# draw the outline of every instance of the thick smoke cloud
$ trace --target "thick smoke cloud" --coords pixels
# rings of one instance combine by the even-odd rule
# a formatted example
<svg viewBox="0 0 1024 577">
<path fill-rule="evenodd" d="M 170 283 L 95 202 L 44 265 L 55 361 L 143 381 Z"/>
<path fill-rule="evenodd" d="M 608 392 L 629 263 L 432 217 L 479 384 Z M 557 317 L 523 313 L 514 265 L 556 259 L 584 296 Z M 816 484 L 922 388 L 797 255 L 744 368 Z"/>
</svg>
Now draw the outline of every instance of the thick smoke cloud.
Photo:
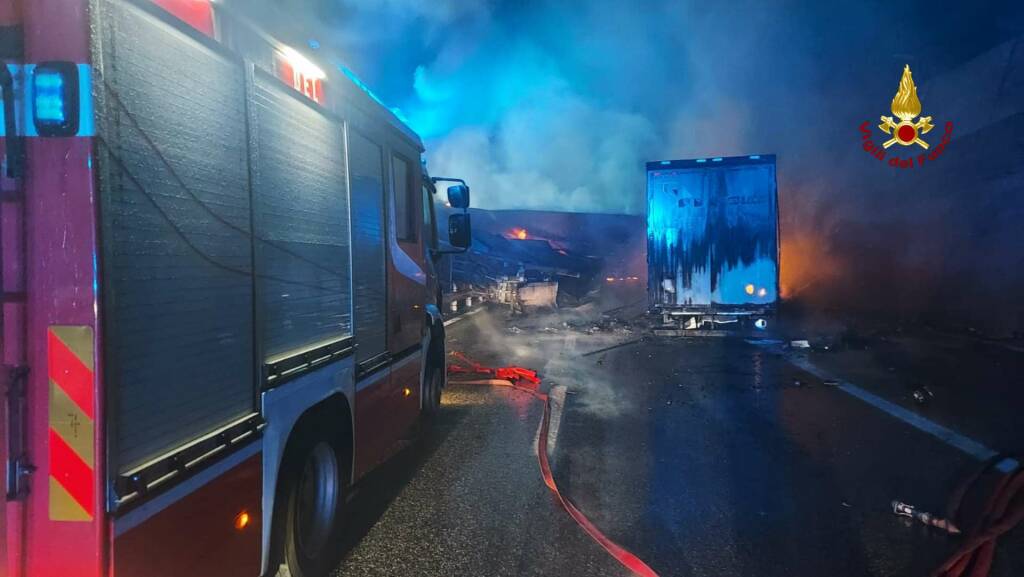
<svg viewBox="0 0 1024 577">
<path fill-rule="evenodd" d="M 913 6 L 880 12 L 882 5 L 828 6 L 781 1 L 699 2 L 656 1 L 518 2 L 395 0 L 339 0 L 345 12 L 337 33 L 343 52 L 353 55 L 354 65 L 426 140 L 432 171 L 471 178 L 479 208 L 526 208 L 639 214 L 643 212 L 643 164 L 648 160 L 757 153 L 779 153 L 786 174 L 812 169 L 830 149 L 849 145 L 846 135 L 859 116 L 874 114 L 886 93 L 870 89 L 892 84 L 891 72 L 902 67 L 904 45 L 922 46 L 924 26 L 899 27 L 898 35 L 878 23 L 915 15 Z"/>
<path fill-rule="evenodd" d="M 1021 177 L 1019 137 L 1024 107 L 1024 4 L 1019 2 L 967 3 L 904 2 L 821 3 L 774 0 L 724 2 L 583 0 L 569 2 L 456 0 L 308 0 L 323 3 L 335 33 L 334 47 L 424 137 L 431 172 L 469 179 L 477 207 L 643 214 L 645 160 L 773 153 L 778 155 L 782 241 L 782 293 L 821 308 L 867 311 L 891 319 L 933 318 L 1005 332 L 1024 329 L 1024 313 L 1017 297 L 1024 288 L 1024 235 L 1013 216 L 1024 210 L 1007 179 Z M 860 124 L 886 114 L 905 63 L 912 67 L 925 114 L 933 115 L 940 135 L 944 121 L 955 121 L 958 127 L 949 151 L 933 166 L 905 173 L 878 163 L 860 149 Z M 994 317 L 976 307 L 980 301 L 1010 312 Z M 897 146 L 891 155 L 911 155 Z"/>
<path fill-rule="evenodd" d="M 774 26 L 779 8 L 756 2 L 732 4 L 731 8 L 663 2 L 622 3 L 605 0 L 583 3 L 465 4 L 461 11 L 406 0 L 395 4 L 348 3 L 362 21 L 384 19 L 395 38 L 385 48 L 419 56 L 401 61 L 407 85 L 388 90 L 385 99 L 395 104 L 427 142 L 432 171 L 464 176 L 474 183 L 476 204 L 482 208 L 526 208 L 638 214 L 644 212 L 643 167 L 645 161 L 675 157 L 774 152 L 780 144 L 767 135 L 755 138 L 763 124 L 755 105 L 765 100 L 784 98 L 808 83 L 814 72 L 803 55 L 812 39 L 796 25 Z M 770 57 L 786 64 L 786 90 L 778 89 L 779 72 L 769 65 L 763 50 L 777 51 Z M 382 68 L 379 61 L 367 63 L 373 75 Z M 361 39 L 381 50 L 380 38 Z M 796 114 L 812 112 L 806 102 Z M 359 44 L 348 47 L 361 54 Z M 769 101 L 769 109 L 781 107 Z"/>
</svg>

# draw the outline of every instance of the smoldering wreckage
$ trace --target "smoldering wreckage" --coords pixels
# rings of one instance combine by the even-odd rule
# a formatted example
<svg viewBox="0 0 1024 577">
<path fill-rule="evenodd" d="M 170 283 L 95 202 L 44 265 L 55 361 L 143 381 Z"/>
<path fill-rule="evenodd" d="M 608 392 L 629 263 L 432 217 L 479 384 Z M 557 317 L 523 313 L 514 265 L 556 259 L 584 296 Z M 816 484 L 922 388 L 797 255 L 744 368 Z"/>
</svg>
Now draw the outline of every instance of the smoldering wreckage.
<svg viewBox="0 0 1024 577">
<path fill-rule="evenodd" d="M 511 211 L 475 211 L 474 241 L 468 252 L 450 260 L 447 274 L 450 292 L 448 309 L 452 312 L 484 300 L 507 306 L 512 313 L 577 306 L 601 300 L 615 308 L 630 302 L 659 316 L 658 332 L 665 335 L 723 328 L 766 329 L 779 301 L 779 242 L 776 168 L 774 155 L 753 155 L 744 157 L 662 161 L 647 163 L 647 217 Z"/>
<path fill-rule="evenodd" d="M 646 219 L 629 216 L 475 211 L 478 226 L 470 252 L 452 260 L 449 271 L 448 313 L 455 316 L 489 307 L 503 317 L 505 334 L 531 339 L 570 334 L 590 347 L 576 358 L 602 368 L 609 352 L 627 346 L 643 357 L 645 345 L 664 338 L 734 336 L 752 337 L 781 357 L 807 364 L 809 356 L 854 354 L 876 348 L 889 354 L 908 338 L 901 332 L 853 323 L 823 327 L 797 309 L 789 310 L 791 319 L 780 320 L 778 218 L 774 156 L 649 162 L 647 169 L 648 207 Z M 945 516 L 930 513 L 898 500 L 891 501 L 891 515 L 961 538 L 961 543 L 935 575 L 958 576 L 969 566 L 983 576 L 991 569 L 996 541 L 1014 528 L 1024 515 L 1020 500 L 1024 479 L 1018 460 L 994 452 L 957 486 Z M 454 382 L 466 382 L 466 374 L 487 377 L 533 390 L 544 376 L 523 367 L 486 368 L 455 351 L 448 371 Z M 931 405 L 942 386 L 913 380 L 903 398 L 922 408 Z M 832 389 L 851 386 L 830 375 L 802 376 L 792 381 L 794 388 L 813 389 L 813 383 Z M 602 235 L 558 235 L 554 230 L 587 231 L 595 229 L 613 232 Z M 983 513 L 964 505 L 966 495 L 985 501 Z M 635 567 L 619 559 L 637 575 L 656 574 L 644 563 Z M 581 511 L 567 509 L 587 531 L 589 522 Z M 1011 474 L 992 486 L 1000 471 Z"/>
<path fill-rule="evenodd" d="M 473 242 L 467 253 L 443 260 L 440 277 L 448 283 L 444 297 L 446 313 L 458 313 L 485 302 L 505 307 L 514 314 L 561 309 L 572 309 L 603 298 L 610 292 L 638 300 L 643 298 L 644 284 L 642 278 L 643 217 L 628 215 L 587 214 L 535 211 L 490 211 L 473 209 Z"/>
</svg>

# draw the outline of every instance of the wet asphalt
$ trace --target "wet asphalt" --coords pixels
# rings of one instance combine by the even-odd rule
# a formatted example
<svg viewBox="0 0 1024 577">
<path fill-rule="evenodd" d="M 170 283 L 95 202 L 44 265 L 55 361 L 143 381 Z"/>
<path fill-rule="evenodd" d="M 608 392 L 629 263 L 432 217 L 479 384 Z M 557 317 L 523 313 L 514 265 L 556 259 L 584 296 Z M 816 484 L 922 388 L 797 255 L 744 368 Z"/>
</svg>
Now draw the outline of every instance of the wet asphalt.
<svg viewBox="0 0 1024 577">
<path fill-rule="evenodd" d="M 519 364 L 540 370 L 547 386 L 562 385 L 569 390 L 551 458 L 557 484 L 607 535 L 643 559 L 662 576 L 901 576 L 926 575 L 958 545 L 953 537 L 892 515 L 890 501 L 897 498 L 940 514 L 955 483 L 977 461 L 930 436 L 800 371 L 781 356 L 738 339 L 646 339 L 642 332 L 620 329 L 588 334 L 543 318 L 517 331 L 497 315 L 484 313 L 449 327 L 449 350 L 461 350 L 485 364 Z M 628 575 L 561 510 L 541 480 L 533 447 L 542 406 L 528 396 L 511 390 L 452 383 L 445 392 L 439 420 L 423 429 L 407 449 L 360 483 L 352 501 L 344 557 L 334 575 L 356 576 L 411 575 Z M 1001 542 L 992 576 L 1024 575 L 1024 542 L 1019 531 Z"/>
</svg>

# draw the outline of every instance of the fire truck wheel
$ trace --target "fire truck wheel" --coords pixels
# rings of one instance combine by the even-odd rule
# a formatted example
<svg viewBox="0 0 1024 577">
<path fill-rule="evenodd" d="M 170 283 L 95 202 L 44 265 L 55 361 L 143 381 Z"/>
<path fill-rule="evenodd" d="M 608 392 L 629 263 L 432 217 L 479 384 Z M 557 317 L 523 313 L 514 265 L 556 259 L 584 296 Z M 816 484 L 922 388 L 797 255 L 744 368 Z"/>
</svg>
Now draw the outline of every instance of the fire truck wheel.
<svg viewBox="0 0 1024 577">
<path fill-rule="evenodd" d="M 442 368 L 438 367 L 431 368 L 430 375 L 424 388 L 423 412 L 426 416 L 431 417 L 436 416 L 440 408 L 443 382 L 443 377 Z"/>
<path fill-rule="evenodd" d="M 277 577 L 321 577 L 329 574 L 336 560 L 341 527 L 341 520 L 344 501 L 344 469 L 337 450 L 328 442 L 320 440 L 307 449 L 301 458 L 292 461 L 294 468 L 285 484 L 286 509 L 281 529 L 283 533 L 280 540 L 283 548 L 282 563 Z"/>
</svg>

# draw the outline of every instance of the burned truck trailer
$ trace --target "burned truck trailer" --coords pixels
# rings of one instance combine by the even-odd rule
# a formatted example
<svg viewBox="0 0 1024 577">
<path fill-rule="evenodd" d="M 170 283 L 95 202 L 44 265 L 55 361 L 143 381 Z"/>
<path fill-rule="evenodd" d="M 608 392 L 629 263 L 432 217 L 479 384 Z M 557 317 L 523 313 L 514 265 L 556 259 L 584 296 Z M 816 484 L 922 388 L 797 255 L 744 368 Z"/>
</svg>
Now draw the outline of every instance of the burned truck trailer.
<svg viewBox="0 0 1024 577">
<path fill-rule="evenodd" d="M 647 162 L 647 186 L 648 290 L 651 312 L 661 316 L 662 331 L 742 328 L 765 328 L 776 307 L 779 296 L 778 210 L 775 155 L 752 156 Z"/>
</svg>

